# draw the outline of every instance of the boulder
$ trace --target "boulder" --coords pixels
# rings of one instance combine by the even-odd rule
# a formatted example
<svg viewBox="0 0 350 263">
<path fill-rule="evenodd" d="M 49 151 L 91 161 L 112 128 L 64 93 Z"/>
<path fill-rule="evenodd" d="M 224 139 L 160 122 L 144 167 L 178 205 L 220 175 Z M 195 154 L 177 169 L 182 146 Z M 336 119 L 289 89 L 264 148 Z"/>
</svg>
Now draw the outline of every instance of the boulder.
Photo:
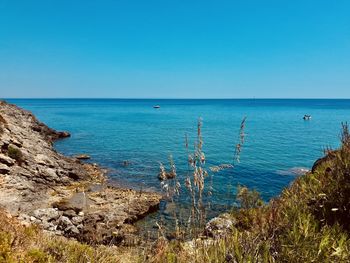
<svg viewBox="0 0 350 263">
<path fill-rule="evenodd" d="M 92 158 L 88 155 L 86 154 L 82 154 L 74 156 L 76 159 L 83 160 L 87 160 Z"/>
<path fill-rule="evenodd" d="M 75 217 L 77 215 L 75 211 L 71 209 L 65 211 L 64 210 L 63 215 L 68 217 L 71 218 Z"/>
<path fill-rule="evenodd" d="M 48 231 L 56 231 L 57 227 L 58 226 L 51 222 L 42 222 L 41 227 L 42 225 L 42 228 Z"/>
<path fill-rule="evenodd" d="M 176 175 L 172 172 L 167 172 L 161 173 L 161 171 L 158 175 L 158 179 L 161 181 L 169 179 L 171 179 L 175 178 Z"/>
<path fill-rule="evenodd" d="M 69 199 L 65 199 L 58 202 L 55 202 L 53 205 L 54 208 L 57 208 L 62 211 L 73 210 L 77 213 L 81 212 L 84 208 L 86 204 L 86 198 L 85 193 L 76 193 L 73 197 Z"/>
<path fill-rule="evenodd" d="M 11 141 L 12 144 L 19 148 L 21 148 L 23 144 L 24 143 L 16 139 L 12 138 Z"/>
<path fill-rule="evenodd" d="M 84 218 L 80 216 L 74 216 L 73 218 L 72 216 L 71 222 L 75 225 L 79 225 L 83 222 Z"/>
<path fill-rule="evenodd" d="M 71 136 L 69 132 L 64 131 L 62 132 L 56 132 L 57 135 L 56 136 L 57 139 L 62 139 L 67 138 Z"/>
<path fill-rule="evenodd" d="M 0 174 L 9 174 L 10 173 L 10 169 L 7 165 L 0 163 Z"/>
<path fill-rule="evenodd" d="M 58 176 L 55 169 L 51 168 L 47 168 L 43 170 L 42 169 L 42 174 L 46 180 L 50 181 L 57 180 L 58 178 Z"/>
<path fill-rule="evenodd" d="M 75 226 L 73 225 L 68 227 L 64 230 L 65 232 L 65 233 L 69 234 L 67 235 L 75 236 L 80 234 L 80 232 L 78 228 Z"/>
<path fill-rule="evenodd" d="M 43 136 L 47 138 L 45 139 L 52 141 L 65 138 L 70 137 L 70 135 L 69 133 L 64 131 L 62 132 L 53 130 L 44 124 L 40 122 L 32 115 L 33 120 L 32 125 L 32 130 L 37 132 L 41 134 Z"/>
<path fill-rule="evenodd" d="M 8 166 L 11 166 L 15 164 L 13 163 L 15 163 L 13 159 L 5 155 L 0 153 L 0 163 L 4 164 Z"/>
<path fill-rule="evenodd" d="M 43 220 L 41 221 L 46 221 L 48 222 L 53 220 L 57 220 L 62 214 L 63 213 L 57 210 L 58 209 L 50 208 L 44 208 L 42 209 L 38 209 L 34 211 L 33 212 L 33 216 L 37 218 Z"/>
<path fill-rule="evenodd" d="M 226 235 L 232 231 L 232 227 L 234 227 L 235 223 L 235 219 L 230 216 L 230 215 L 226 213 L 212 219 L 206 224 L 205 229 L 205 234 L 208 236 L 217 238 L 222 237 Z"/>
<path fill-rule="evenodd" d="M 53 161 L 46 155 L 42 154 L 39 154 L 35 156 L 35 160 L 37 164 L 42 165 L 52 166 L 53 165 Z"/>
<path fill-rule="evenodd" d="M 71 226 L 73 226 L 73 224 L 68 217 L 64 216 L 61 216 L 58 221 L 58 225 L 62 228 L 60 229 L 65 229 Z"/>
</svg>

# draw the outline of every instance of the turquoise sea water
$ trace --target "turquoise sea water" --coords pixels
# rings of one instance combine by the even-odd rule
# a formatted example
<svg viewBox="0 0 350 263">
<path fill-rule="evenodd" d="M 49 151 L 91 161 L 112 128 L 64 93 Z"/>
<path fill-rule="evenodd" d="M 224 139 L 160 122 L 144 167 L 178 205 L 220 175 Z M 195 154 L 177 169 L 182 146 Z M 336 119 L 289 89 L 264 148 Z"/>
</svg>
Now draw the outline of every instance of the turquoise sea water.
<svg viewBox="0 0 350 263">
<path fill-rule="evenodd" d="M 159 169 L 159 162 L 168 163 L 168 156 L 172 154 L 178 170 L 179 177 L 183 179 L 187 169 L 187 157 L 184 139 L 186 132 L 192 144 L 196 135 L 197 120 L 200 116 L 203 120 L 203 129 L 204 149 L 208 166 L 232 162 L 235 145 L 238 141 L 239 126 L 243 117 L 247 116 L 245 132 L 246 136 L 241 156 L 241 163 L 233 169 L 225 170 L 215 174 L 213 182 L 214 190 L 212 199 L 213 203 L 212 210 L 213 214 L 223 211 L 227 204 L 231 204 L 235 186 L 239 183 L 256 189 L 262 193 L 263 198 L 267 200 L 276 195 L 295 178 L 295 168 L 310 168 L 315 160 L 321 156 L 325 147 L 338 147 L 341 122 L 350 121 L 350 100 L 216 100 L 175 100 L 63 99 L 48 100 L 44 99 L 13 99 L 8 101 L 33 112 L 39 119 L 55 129 L 68 131 L 72 134 L 71 138 L 59 141 L 55 145 L 57 150 L 67 155 L 85 153 L 91 155 L 91 161 L 108 168 L 110 178 L 119 184 L 138 189 L 160 190 L 157 176 Z M 309 122 L 302 119 L 305 113 L 313 116 Z M 161 109 L 154 109 L 152 105 L 160 105 Z M 131 163 L 127 166 L 122 165 L 125 160 Z"/>
</svg>

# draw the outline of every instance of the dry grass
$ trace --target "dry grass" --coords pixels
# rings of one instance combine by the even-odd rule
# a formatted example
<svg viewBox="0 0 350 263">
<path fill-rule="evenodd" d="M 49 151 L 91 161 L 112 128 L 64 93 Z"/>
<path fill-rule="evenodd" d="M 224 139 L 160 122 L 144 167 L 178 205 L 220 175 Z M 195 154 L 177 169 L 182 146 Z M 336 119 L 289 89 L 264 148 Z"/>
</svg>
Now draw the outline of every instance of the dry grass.
<svg viewBox="0 0 350 263">
<path fill-rule="evenodd" d="M 140 260 L 138 248 L 131 248 L 99 246 L 94 247 L 61 237 L 52 236 L 44 233 L 41 230 L 34 226 L 25 227 L 20 224 L 14 219 L 6 215 L 4 211 L 0 211 L 0 263 L 6 263 L 23 262 L 27 263 L 56 262 L 74 263 L 97 262 L 109 263 L 120 262 L 137 262 Z"/>
<path fill-rule="evenodd" d="M 184 198 L 190 199 L 191 205 L 190 210 L 188 215 L 182 214 L 178 220 L 178 214 L 174 213 L 175 229 L 175 233 L 185 233 L 185 235 L 179 235 L 182 239 L 186 238 L 189 239 L 194 238 L 203 232 L 203 228 L 207 221 L 207 212 L 211 205 L 211 198 L 213 190 L 213 174 L 226 169 L 234 169 L 235 162 L 239 163 L 241 153 L 245 139 L 246 116 L 241 122 L 238 137 L 238 141 L 235 147 L 234 159 L 232 163 L 224 163 L 219 165 L 206 168 L 206 157 L 203 148 L 204 143 L 202 133 L 203 122 L 201 118 L 198 119 L 196 138 L 193 144 L 193 150 L 189 148 L 190 143 L 187 134 L 185 136 L 185 146 L 188 158 L 187 163 L 188 169 L 184 184 L 187 191 L 181 191 L 182 195 L 189 195 Z M 170 166 L 170 170 L 169 172 L 161 162 L 158 176 L 162 181 L 161 186 L 169 200 L 169 202 L 173 202 L 176 207 L 178 205 L 172 196 L 180 194 L 181 184 L 177 178 L 176 169 L 172 156 L 169 157 Z M 170 177 L 173 178 L 171 183 Z"/>
</svg>

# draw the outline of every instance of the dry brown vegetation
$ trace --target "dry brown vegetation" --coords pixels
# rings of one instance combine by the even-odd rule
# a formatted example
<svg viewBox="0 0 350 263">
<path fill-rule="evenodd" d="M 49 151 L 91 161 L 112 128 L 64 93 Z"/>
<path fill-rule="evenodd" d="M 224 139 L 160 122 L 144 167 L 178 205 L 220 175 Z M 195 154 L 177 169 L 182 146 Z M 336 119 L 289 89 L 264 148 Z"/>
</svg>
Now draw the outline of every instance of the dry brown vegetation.
<svg viewBox="0 0 350 263">
<path fill-rule="evenodd" d="M 61 237 L 51 235 L 44 233 L 38 228 L 34 226 L 23 226 L 15 219 L 8 215 L 2 210 L 0 210 L 0 263 L 13 263 L 17 262 L 30 263 L 62 262 L 66 263 L 105 262 L 103 263 L 126 262 L 139 262 L 139 251 L 135 248 L 99 246 L 91 246 Z"/>
</svg>

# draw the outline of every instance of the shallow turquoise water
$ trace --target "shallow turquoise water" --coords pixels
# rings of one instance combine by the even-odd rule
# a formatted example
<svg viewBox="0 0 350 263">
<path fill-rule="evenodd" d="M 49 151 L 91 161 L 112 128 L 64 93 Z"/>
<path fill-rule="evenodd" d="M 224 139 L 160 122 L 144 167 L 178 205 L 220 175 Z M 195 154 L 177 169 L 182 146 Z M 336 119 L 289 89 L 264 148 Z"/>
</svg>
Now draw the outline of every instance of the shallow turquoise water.
<svg viewBox="0 0 350 263">
<path fill-rule="evenodd" d="M 234 147 L 238 140 L 239 126 L 243 117 L 247 115 L 246 128 L 246 139 L 241 156 L 241 163 L 232 170 L 225 170 L 214 175 L 213 212 L 222 211 L 227 204 L 231 204 L 235 186 L 239 183 L 255 188 L 261 192 L 266 201 L 277 194 L 296 177 L 292 170 L 297 167 L 310 168 L 315 160 L 322 155 L 323 148 L 330 146 L 337 148 L 341 122 L 350 121 L 350 100 L 88 100 L 66 99 L 48 100 L 14 99 L 9 101 L 33 112 L 39 119 L 55 129 L 70 131 L 73 137 L 55 143 L 57 150 L 68 155 L 83 153 L 91 155 L 92 161 L 109 168 L 110 177 L 120 184 L 140 189 L 160 190 L 158 178 L 159 161 L 167 163 L 169 154 L 173 155 L 179 174 L 183 179 L 187 166 L 187 157 L 184 142 L 185 132 L 189 135 L 192 143 L 195 137 L 198 116 L 203 118 L 204 153 L 205 151 L 208 166 L 232 162 Z M 306 114 L 311 114 L 312 118 L 309 122 L 301 119 Z M 123 160 L 127 160 L 132 164 L 124 168 Z M 157 104 L 161 105 L 160 110 L 152 107 Z"/>
</svg>

